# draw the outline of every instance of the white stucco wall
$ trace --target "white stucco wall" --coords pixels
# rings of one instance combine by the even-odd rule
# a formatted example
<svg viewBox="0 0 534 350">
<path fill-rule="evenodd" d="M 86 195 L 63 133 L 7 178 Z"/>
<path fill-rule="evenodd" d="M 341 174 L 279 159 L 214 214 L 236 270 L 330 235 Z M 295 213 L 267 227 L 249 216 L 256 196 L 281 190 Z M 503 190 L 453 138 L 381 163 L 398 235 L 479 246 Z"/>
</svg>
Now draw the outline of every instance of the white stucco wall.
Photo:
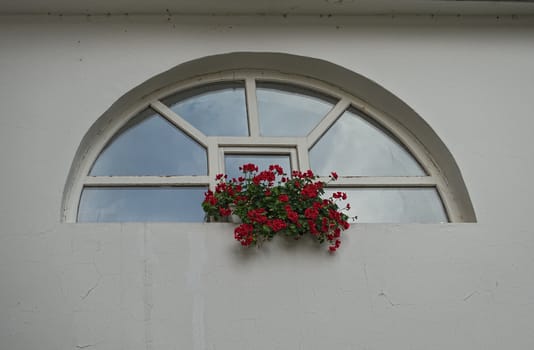
<svg viewBox="0 0 534 350">
<path fill-rule="evenodd" d="M 534 347 L 534 236 L 530 225 L 534 148 L 530 135 L 534 124 L 534 20 L 526 18 L 391 18 L 151 17 L 8 17 L 0 17 L 0 160 L 2 165 L 0 213 L 0 349 L 14 349 L 292 349 L 389 349 L 502 349 L 528 349 Z M 63 189 L 76 149 L 87 130 L 119 97 L 146 80 L 181 63 L 209 55 L 238 51 L 281 52 L 324 59 L 366 76 L 397 95 L 425 119 L 448 146 L 462 171 L 479 223 L 438 225 L 354 225 L 337 256 L 332 257 L 320 250 L 277 242 L 260 251 L 242 252 L 232 238 L 231 227 L 223 224 L 90 224 L 63 224 L 59 222 Z"/>
</svg>

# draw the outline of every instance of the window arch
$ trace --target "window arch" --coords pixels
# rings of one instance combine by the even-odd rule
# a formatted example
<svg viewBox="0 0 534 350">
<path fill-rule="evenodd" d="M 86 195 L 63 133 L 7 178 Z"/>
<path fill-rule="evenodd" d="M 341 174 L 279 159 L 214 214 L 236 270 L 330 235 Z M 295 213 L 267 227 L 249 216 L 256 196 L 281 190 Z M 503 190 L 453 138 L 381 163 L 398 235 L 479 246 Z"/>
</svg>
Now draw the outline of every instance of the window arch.
<svg viewBox="0 0 534 350">
<path fill-rule="evenodd" d="M 121 113 L 111 111 L 85 137 L 72 168 L 64 201 L 64 220 L 69 222 L 80 221 L 202 221 L 200 204 L 203 192 L 213 185 L 215 174 L 222 172 L 232 173 L 238 164 L 249 162 L 264 164 L 279 163 L 292 170 L 304 170 L 310 168 L 320 175 L 327 176 L 333 169 L 341 175 L 335 186 L 349 192 L 354 215 L 358 215 L 361 222 L 420 222 L 475 221 L 466 191 L 463 199 L 455 195 L 463 192 L 453 187 L 434 158 L 409 129 L 386 113 L 344 89 L 309 76 L 289 74 L 270 69 L 230 69 L 212 74 L 205 74 L 167 85 L 121 107 Z M 197 205 L 191 205 L 192 198 L 196 198 Z"/>
</svg>

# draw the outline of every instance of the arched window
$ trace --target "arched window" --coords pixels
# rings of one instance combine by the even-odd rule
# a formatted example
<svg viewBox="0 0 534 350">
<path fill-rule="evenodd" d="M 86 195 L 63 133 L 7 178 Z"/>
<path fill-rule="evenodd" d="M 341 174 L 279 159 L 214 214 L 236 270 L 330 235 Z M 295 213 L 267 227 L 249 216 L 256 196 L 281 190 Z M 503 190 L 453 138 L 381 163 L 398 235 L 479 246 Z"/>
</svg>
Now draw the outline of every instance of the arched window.
<svg viewBox="0 0 534 350">
<path fill-rule="evenodd" d="M 122 114 L 111 117 L 90 139 L 91 144 L 78 164 L 65 205 L 65 220 L 83 222 L 133 221 L 170 221 L 201 222 L 204 217 L 200 204 L 205 191 L 214 184 L 215 175 L 221 173 L 236 174 L 239 165 L 250 162 L 266 167 L 270 164 L 280 164 L 287 170 L 312 170 L 325 178 L 333 170 L 341 176 L 330 191 L 341 189 L 349 194 L 353 215 L 358 215 L 358 222 L 438 222 L 461 221 L 455 198 L 451 197 L 447 182 L 436 162 L 409 130 L 371 105 L 337 87 L 312 78 L 261 70 L 232 70 L 225 72 L 198 77 L 156 90 L 125 109 Z"/>
</svg>

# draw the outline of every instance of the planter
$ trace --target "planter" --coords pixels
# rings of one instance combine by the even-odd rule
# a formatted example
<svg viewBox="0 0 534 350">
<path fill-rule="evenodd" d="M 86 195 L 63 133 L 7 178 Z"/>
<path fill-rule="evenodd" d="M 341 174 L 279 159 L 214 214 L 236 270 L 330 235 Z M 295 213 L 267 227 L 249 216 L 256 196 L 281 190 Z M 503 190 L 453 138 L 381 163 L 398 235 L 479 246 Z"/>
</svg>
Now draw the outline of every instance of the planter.
<svg viewBox="0 0 534 350">
<path fill-rule="evenodd" d="M 227 217 L 229 223 L 230 222 L 236 224 L 241 224 L 242 222 L 241 218 L 237 215 L 233 214 Z"/>
<path fill-rule="evenodd" d="M 238 216 L 234 214 L 231 215 L 217 218 L 214 217 L 216 216 L 207 216 L 206 218 L 206 222 L 225 222 L 237 224 L 241 224 L 242 222 L 241 218 Z"/>
<path fill-rule="evenodd" d="M 248 163 L 239 168 L 243 174 L 237 179 L 228 180 L 224 174 L 217 174 L 216 178 L 217 182 L 214 191 L 209 190 L 205 193 L 205 197 L 202 206 L 208 216 L 223 217 L 221 221 L 234 223 L 239 225 L 234 229 L 234 238 L 244 246 L 254 245 L 259 246 L 265 241 L 271 240 L 277 234 L 285 235 L 297 239 L 305 235 L 311 235 L 319 243 L 327 242 L 329 251 L 333 252 L 337 250 L 341 243 L 341 231 L 349 228 L 348 217 L 343 211 L 351 209 L 348 206 L 340 208 L 336 202 L 346 199 L 346 193 L 337 191 L 329 198 L 323 198 L 326 183 L 322 181 L 310 170 L 305 172 L 293 171 L 289 177 L 279 165 L 272 165 L 266 170 L 260 171 L 256 165 Z M 337 174 L 333 171 L 329 177 L 332 182 L 337 179 Z M 237 213 L 246 220 L 244 224 Z"/>
</svg>

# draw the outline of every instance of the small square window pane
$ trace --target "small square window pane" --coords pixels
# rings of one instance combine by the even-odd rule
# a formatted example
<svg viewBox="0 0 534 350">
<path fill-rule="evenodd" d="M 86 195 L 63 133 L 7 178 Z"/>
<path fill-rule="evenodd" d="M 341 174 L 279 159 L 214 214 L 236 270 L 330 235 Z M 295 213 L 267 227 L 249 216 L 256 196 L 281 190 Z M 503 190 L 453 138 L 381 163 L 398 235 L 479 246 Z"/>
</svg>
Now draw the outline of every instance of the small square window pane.
<svg viewBox="0 0 534 350">
<path fill-rule="evenodd" d="M 78 215 L 78 222 L 200 222 L 204 221 L 204 213 L 201 207 L 204 192 L 208 191 L 206 187 L 85 187 L 82 193 Z"/>
<path fill-rule="evenodd" d="M 337 204 L 341 207 L 345 207 L 348 202 L 352 208 L 347 213 L 350 217 L 357 216 L 356 223 L 441 223 L 448 222 L 446 213 L 440 198 L 435 188 L 355 188 L 351 189 L 329 188 L 325 191 L 325 197 L 330 197 L 333 192 L 341 191 L 347 193 L 348 199 Z"/>
<path fill-rule="evenodd" d="M 288 175 L 291 172 L 290 159 L 289 155 L 268 155 L 246 154 L 229 154 L 225 156 L 225 173 L 228 175 L 229 179 L 236 178 L 243 175 L 239 169 L 243 164 L 252 163 L 258 166 L 260 171 L 268 169 L 269 165 L 277 164 L 281 166 Z"/>
</svg>

